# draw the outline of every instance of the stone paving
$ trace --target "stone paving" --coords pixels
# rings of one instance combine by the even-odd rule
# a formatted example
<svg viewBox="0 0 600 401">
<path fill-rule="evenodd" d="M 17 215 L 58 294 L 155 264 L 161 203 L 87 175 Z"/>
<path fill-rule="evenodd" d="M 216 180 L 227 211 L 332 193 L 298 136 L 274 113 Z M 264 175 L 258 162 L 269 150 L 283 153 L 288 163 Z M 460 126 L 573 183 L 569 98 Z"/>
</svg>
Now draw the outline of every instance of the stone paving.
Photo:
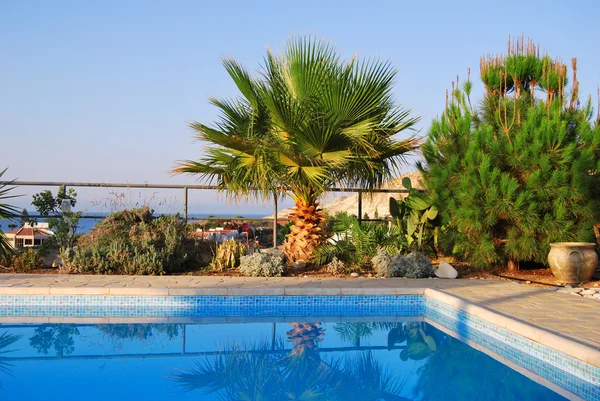
<svg viewBox="0 0 600 401">
<path fill-rule="evenodd" d="M 160 277 L 140 276 L 50 275 L 0 274 L 0 295 L 8 294 L 49 295 L 55 294 L 82 295 L 348 295 L 425 294 L 442 293 L 496 314 L 573 341 L 595 351 L 600 351 L 600 300 L 579 297 L 549 289 L 517 284 L 512 282 L 491 280 L 393 279 L 365 278 L 253 278 L 214 276 L 164 276 Z"/>
</svg>

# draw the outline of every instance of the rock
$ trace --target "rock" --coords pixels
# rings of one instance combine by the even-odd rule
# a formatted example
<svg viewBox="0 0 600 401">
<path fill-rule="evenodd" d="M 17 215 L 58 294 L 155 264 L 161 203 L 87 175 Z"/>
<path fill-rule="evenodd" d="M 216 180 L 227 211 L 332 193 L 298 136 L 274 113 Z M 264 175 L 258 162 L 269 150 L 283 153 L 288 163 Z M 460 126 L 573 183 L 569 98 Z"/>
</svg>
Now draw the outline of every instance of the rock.
<svg viewBox="0 0 600 401">
<path fill-rule="evenodd" d="M 578 294 L 580 293 L 575 292 L 571 292 L 568 294 L 574 295 L 580 297 L 582 297 Z"/>
<path fill-rule="evenodd" d="M 573 288 L 572 291 L 573 292 L 579 293 L 583 291 L 584 289 L 585 288 L 577 287 L 575 288 Z"/>
<path fill-rule="evenodd" d="M 352 277 L 356 278 L 360 276 L 359 273 L 355 272 L 353 272 L 352 274 L 351 272 L 351 277 Z"/>
<path fill-rule="evenodd" d="M 52 262 L 51 266 L 54 268 L 61 268 L 64 264 L 64 263 L 61 257 L 59 256 L 57 256 Z"/>
<path fill-rule="evenodd" d="M 557 292 L 564 293 L 573 293 L 572 289 L 562 288 L 561 288 L 557 290 Z"/>
<path fill-rule="evenodd" d="M 582 291 L 581 290 L 581 294 L 585 296 L 586 295 L 592 295 L 596 294 L 597 291 L 593 289 L 587 289 Z"/>
<path fill-rule="evenodd" d="M 598 293 L 597 293 L 592 296 L 595 297 L 593 298 L 600 299 L 600 294 Z"/>
<path fill-rule="evenodd" d="M 585 295 L 582 297 L 587 298 L 595 298 L 591 295 Z"/>
<path fill-rule="evenodd" d="M 441 278 L 454 279 L 458 276 L 458 272 L 457 271 L 452 265 L 445 261 L 441 261 L 438 268 L 436 269 L 435 274 L 437 277 Z"/>
<path fill-rule="evenodd" d="M 301 260 L 294 262 L 292 265 L 292 269 L 296 271 L 300 271 L 304 270 L 307 264 L 307 262 L 302 260 Z"/>
<path fill-rule="evenodd" d="M 524 282 L 527 284 L 531 284 L 531 281 L 528 280 Z"/>
<path fill-rule="evenodd" d="M 564 288 L 567 289 L 571 289 L 574 288 L 570 285 L 565 285 Z"/>
</svg>

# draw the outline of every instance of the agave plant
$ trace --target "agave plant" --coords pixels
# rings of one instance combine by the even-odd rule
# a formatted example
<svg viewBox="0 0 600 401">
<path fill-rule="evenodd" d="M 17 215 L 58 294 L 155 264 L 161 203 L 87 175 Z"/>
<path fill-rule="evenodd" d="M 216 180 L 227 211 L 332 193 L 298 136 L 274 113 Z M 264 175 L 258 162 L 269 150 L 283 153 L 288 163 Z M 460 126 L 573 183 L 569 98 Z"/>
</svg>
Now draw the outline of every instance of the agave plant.
<svg viewBox="0 0 600 401">
<path fill-rule="evenodd" d="M 396 72 L 389 63 L 376 60 L 358 60 L 342 61 L 332 46 L 311 38 L 291 39 L 282 55 L 267 52 L 261 79 L 254 78 L 238 63 L 229 59 L 224 61 L 224 66 L 243 96 L 230 100 L 210 99 L 221 111 L 220 120 L 212 126 L 194 122 L 191 126 L 197 133 L 197 139 L 208 143 L 205 156 L 198 161 L 183 161 L 175 168 L 174 172 L 196 174 L 209 183 L 215 182 L 222 190 L 235 197 L 254 195 L 265 200 L 282 193 L 294 199 L 295 209 L 290 218 L 293 224 L 284 244 L 284 250 L 289 262 L 309 260 L 313 252 L 326 238 L 322 228 L 324 215 L 317 202 L 323 193 L 335 186 L 347 186 L 373 189 L 392 177 L 407 153 L 416 149 L 418 142 L 414 135 L 401 141 L 394 138 L 395 134 L 412 129 L 417 119 L 395 104 L 391 93 Z"/>
<path fill-rule="evenodd" d="M 2 177 L 7 170 L 5 169 L 0 172 L 0 219 L 9 219 L 17 217 L 17 209 L 10 205 L 4 203 L 5 200 L 17 197 L 17 195 L 11 195 L 11 191 L 15 188 L 11 185 L 14 181 L 7 182 L 2 182 Z M 12 254 L 13 250 L 1 229 L 0 231 L 0 260 L 9 255 Z"/>
</svg>

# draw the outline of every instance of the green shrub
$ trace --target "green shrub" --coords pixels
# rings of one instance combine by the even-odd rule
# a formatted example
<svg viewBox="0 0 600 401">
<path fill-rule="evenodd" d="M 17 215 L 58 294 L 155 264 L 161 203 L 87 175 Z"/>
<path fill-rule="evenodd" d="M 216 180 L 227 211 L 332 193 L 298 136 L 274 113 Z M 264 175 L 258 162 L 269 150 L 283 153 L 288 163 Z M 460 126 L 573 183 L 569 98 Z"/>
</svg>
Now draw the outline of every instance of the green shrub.
<svg viewBox="0 0 600 401">
<path fill-rule="evenodd" d="M 507 264 L 509 268 L 516 269 L 521 261 L 546 264 L 551 242 L 588 241 L 593 239 L 592 225 L 600 219 L 600 119 L 592 120 L 592 104 L 579 101 L 575 58 L 572 63 L 573 79 L 567 79 L 567 64 L 540 53 L 539 48 L 530 41 L 527 45 L 514 46 L 506 55 L 482 57 L 480 75 L 485 91 L 480 107 L 474 108 L 471 100 L 473 84 L 468 78 L 462 86 L 456 85 L 441 116 L 434 120 L 422 149 L 424 161 L 420 166 L 426 187 L 430 192 L 443 220 L 453 232 L 454 254 L 481 268 Z"/>
<path fill-rule="evenodd" d="M 434 276 L 435 270 L 432 264 L 430 259 L 424 255 L 418 252 L 413 251 L 406 256 L 401 257 L 406 259 L 413 263 L 406 263 L 405 267 L 402 269 L 403 277 L 412 278 L 425 278 Z"/>
<path fill-rule="evenodd" d="M 413 252 L 408 255 L 390 255 L 386 250 L 379 248 L 376 256 L 371 259 L 372 265 L 377 275 L 387 277 L 425 278 L 433 276 L 434 270 L 431 261 L 425 256 L 417 252 Z"/>
<path fill-rule="evenodd" d="M 28 248 L 15 256 L 12 261 L 12 265 L 15 271 L 28 272 L 42 267 L 43 263 L 42 259 L 36 250 Z"/>
<path fill-rule="evenodd" d="M 364 222 L 360 223 L 356 217 L 345 214 L 338 214 L 332 228 L 334 236 L 330 241 L 317 248 L 313 254 L 313 261 L 318 265 L 323 265 L 332 261 L 335 256 L 350 266 L 363 267 L 377 254 L 378 246 L 384 249 L 390 254 L 397 254 L 406 248 L 406 243 L 397 225 L 389 225 L 384 222 Z"/>
<path fill-rule="evenodd" d="M 161 216 L 154 219 L 149 209 L 145 208 L 128 210 L 111 214 L 108 218 L 101 222 L 88 234 L 82 236 L 74 250 L 63 252 L 64 271 L 68 273 L 127 274 L 161 275 L 203 266 L 202 253 L 208 251 L 203 243 L 187 236 L 185 223 L 176 216 Z"/>
<path fill-rule="evenodd" d="M 217 246 L 214 257 L 211 263 L 211 267 L 219 271 L 223 271 L 229 269 L 233 269 L 239 266 L 240 262 L 240 257 L 245 256 L 247 252 L 247 248 L 241 243 L 233 239 L 226 240 Z"/>
<path fill-rule="evenodd" d="M 283 258 L 276 256 L 257 252 L 251 255 L 240 257 L 240 273 L 246 276 L 257 277 L 277 277 L 281 276 L 284 270 L 284 265 Z"/>
</svg>

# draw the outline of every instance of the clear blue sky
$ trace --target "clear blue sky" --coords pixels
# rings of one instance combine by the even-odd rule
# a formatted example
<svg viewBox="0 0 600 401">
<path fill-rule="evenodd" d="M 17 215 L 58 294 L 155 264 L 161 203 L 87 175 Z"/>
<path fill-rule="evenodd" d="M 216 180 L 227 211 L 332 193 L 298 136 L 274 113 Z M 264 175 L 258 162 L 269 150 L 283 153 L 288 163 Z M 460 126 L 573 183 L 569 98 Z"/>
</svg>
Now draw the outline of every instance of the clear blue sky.
<svg viewBox="0 0 600 401">
<path fill-rule="evenodd" d="M 189 121 L 212 122 L 217 112 L 207 103 L 208 96 L 229 97 L 236 93 L 221 64 L 221 57 L 232 57 L 257 71 L 267 48 L 278 50 L 289 36 L 310 34 L 333 42 L 344 55 L 375 56 L 390 60 L 399 70 L 396 88 L 396 100 L 422 117 L 421 134 L 425 134 L 432 119 L 443 110 L 446 89 L 457 74 L 464 77 L 469 66 L 477 76 L 480 55 L 505 52 L 508 36 L 524 33 L 547 48 L 551 55 L 568 59 L 578 57 L 582 94 L 595 93 L 600 82 L 599 1 L 576 0 L 555 5 L 548 1 L 345 1 L 135 1 L 131 0 L 65 1 L 1 0 L 0 5 L 0 168 L 9 167 L 8 177 L 22 180 L 143 182 L 154 183 L 194 183 L 192 177 L 171 177 L 169 170 L 177 159 L 195 159 L 202 153 L 202 144 L 192 142 Z M 228 207 L 213 194 L 192 193 L 190 197 L 196 212 L 224 212 Z M 82 201 L 106 197 L 106 191 L 80 192 Z M 249 213 L 257 206 L 242 203 L 230 213 Z M 163 197 L 181 200 L 181 194 L 165 193 Z"/>
</svg>

